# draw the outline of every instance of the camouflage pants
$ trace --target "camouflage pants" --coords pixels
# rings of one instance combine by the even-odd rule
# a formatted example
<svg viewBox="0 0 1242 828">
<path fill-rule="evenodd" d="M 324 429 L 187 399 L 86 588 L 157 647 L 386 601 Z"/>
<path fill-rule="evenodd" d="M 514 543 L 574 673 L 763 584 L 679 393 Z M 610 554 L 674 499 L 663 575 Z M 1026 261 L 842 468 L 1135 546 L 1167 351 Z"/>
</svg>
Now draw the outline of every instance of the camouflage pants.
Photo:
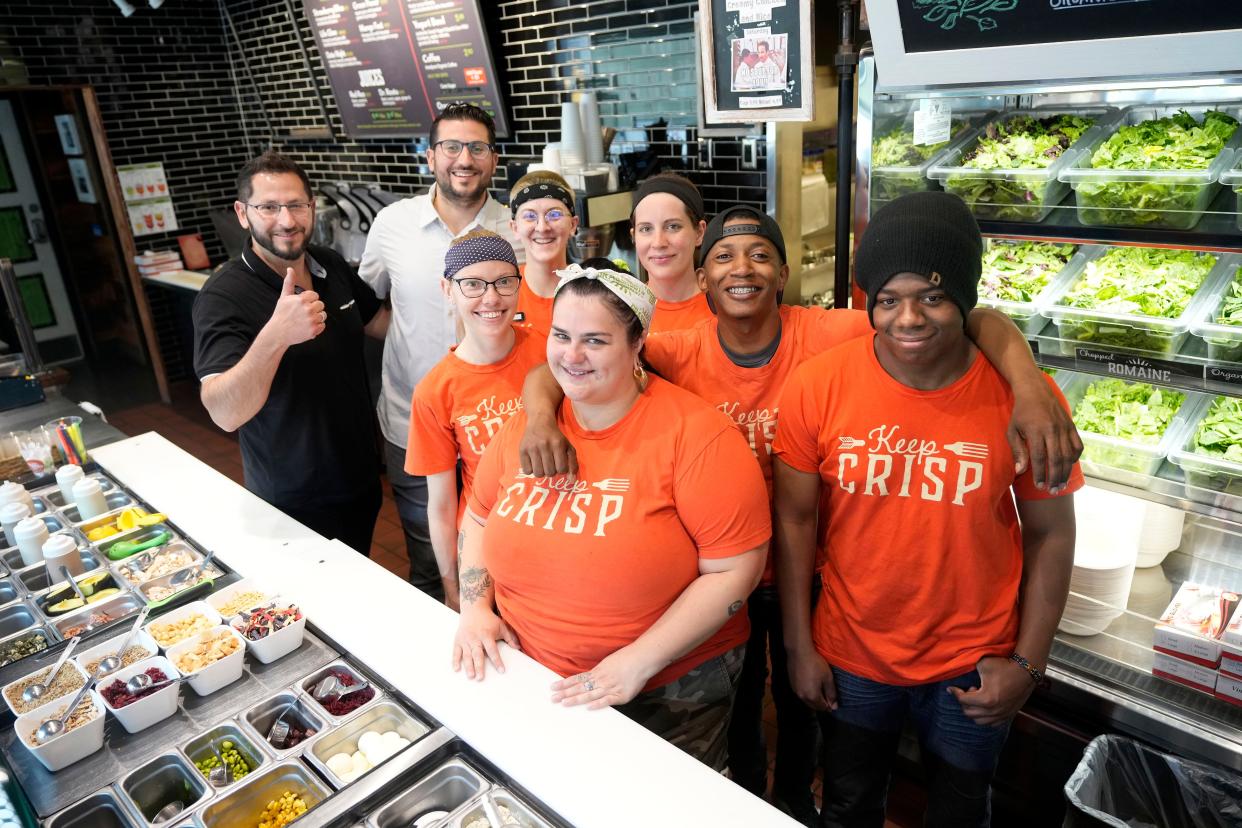
<svg viewBox="0 0 1242 828">
<path fill-rule="evenodd" d="M 680 678 L 665 685 L 643 693 L 616 709 L 662 738 L 718 771 L 723 771 L 727 763 L 727 734 L 733 699 L 740 678 L 745 652 L 745 644 L 702 663 Z"/>
</svg>

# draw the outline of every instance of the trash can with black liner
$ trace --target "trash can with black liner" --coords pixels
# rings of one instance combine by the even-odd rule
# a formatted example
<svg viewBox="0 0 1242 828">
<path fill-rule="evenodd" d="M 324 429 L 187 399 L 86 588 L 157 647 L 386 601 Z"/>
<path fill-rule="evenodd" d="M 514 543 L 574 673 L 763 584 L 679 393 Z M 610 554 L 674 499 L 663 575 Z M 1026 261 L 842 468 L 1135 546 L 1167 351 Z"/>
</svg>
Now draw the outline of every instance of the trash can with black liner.
<svg viewBox="0 0 1242 828">
<path fill-rule="evenodd" d="M 1092 740 L 1084 752 L 1083 758 L 1064 788 L 1069 805 L 1064 827 L 1111 826 L 1125 828 L 1242 828 L 1242 775 L 1224 768 L 1164 754 L 1133 740 L 1115 735 L 1103 735 Z"/>
</svg>

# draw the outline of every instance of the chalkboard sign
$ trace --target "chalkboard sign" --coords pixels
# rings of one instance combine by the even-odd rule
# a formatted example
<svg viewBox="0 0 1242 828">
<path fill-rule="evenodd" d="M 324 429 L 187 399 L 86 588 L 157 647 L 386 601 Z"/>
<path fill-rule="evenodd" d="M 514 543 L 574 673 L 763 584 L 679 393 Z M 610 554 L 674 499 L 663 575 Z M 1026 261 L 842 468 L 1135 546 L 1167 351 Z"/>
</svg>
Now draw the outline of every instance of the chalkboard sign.
<svg viewBox="0 0 1242 828">
<path fill-rule="evenodd" d="M 498 136 L 508 137 L 509 129 L 498 91 L 497 78 L 477 0 L 304 0 L 305 10 L 329 76 L 347 134 L 352 137 L 410 137 L 426 135 L 437 113 L 450 103 L 464 101 L 478 105 L 494 117 Z"/>
<path fill-rule="evenodd" d="M 897 0 L 906 53 L 1038 44 L 1126 37 L 1217 31 L 1242 27 L 1242 4 L 1236 0 Z"/>
<path fill-rule="evenodd" d="M 774 120 L 810 120 L 813 113 L 813 31 L 808 0 L 699 0 L 702 29 L 701 46 L 704 69 L 703 88 L 706 119 L 709 124 Z"/>
</svg>

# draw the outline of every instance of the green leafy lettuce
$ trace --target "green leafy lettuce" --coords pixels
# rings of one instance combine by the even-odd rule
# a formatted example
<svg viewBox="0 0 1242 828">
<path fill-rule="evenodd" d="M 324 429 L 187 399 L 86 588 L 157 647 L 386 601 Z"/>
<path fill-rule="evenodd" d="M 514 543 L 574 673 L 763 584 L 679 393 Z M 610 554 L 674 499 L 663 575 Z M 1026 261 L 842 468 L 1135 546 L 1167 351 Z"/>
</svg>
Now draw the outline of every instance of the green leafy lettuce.
<svg viewBox="0 0 1242 828">
<path fill-rule="evenodd" d="M 951 134 L 948 140 L 933 144 L 919 145 L 914 143 L 914 134 L 912 128 L 902 125 L 894 128 L 877 137 L 872 144 L 872 202 L 888 201 L 908 193 L 930 189 L 934 185 L 916 168 L 946 147 L 971 124 L 966 120 L 956 120 L 951 127 Z M 881 170 L 885 167 L 910 168 L 909 170 Z"/>
<path fill-rule="evenodd" d="M 1214 320 L 1217 324 L 1228 325 L 1242 325 L 1242 270 L 1238 276 L 1234 279 L 1224 297 L 1221 305 L 1217 312 Z"/>
<path fill-rule="evenodd" d="M 1219 154 L 1238 128 L 1238 121 L 1224 112 L 1211 110 L 1199 121 L 1183 110 L 1172 115 L 1121 127 L 1094 151 L 1089 165 L 1096 169 L 1146 171 L 1169 170 L 1204 171 Z M 1148 226 L 1188 229 L 1197 222 L 1212 192 L 1212 184 L 1203 182 L 1129 181 L 1101 180 L 1080 183 L 1075 189 L 1082 223 Z"/>
<path fill-rule="evenodd" d="M 994 243 L 983 253 L 982 272 L 978 287 L 979 298 L 1026 303 L 1030 303 L 1043 291 L 1054 276 L 1062 270 L 1076 249 L 1075 245 L 1028 241 Z"/>
<path fill-rule="evenodd" d="M 1065 188 L 1047 174 L 1041 172 L 1030 175 L 979 175 L 976 171 L 1028 169 L 1043 170 L 1050 166 L 1094 123 L 1093 119 L 1071 114 L 1063 114 L 1040 119 L 1027 114 L 989 123 L 971 148 L 966 151 L 961 160 L 962 172 L 949 176 L 944 183 L 945 190 L 963 198 L 977 215 L 987 218 L 1011 220 L 1038 220 L 1045 209 L 1060 200 Z"/>
<path fill-rule="evenodd" d="M 1132 383 L 1117 379 L 1103 378 L 1091 383 L 1074 409 L 1073 420 L 1079 429 L 1104 436 L 1114 437 L 1146 445 L 1158 443 L 1186 397 L 1181 392 L 1144 383 Z"/>
<path fill-rule="evenodd" d="M 1214 401 L 1197 427 L 1189 449 L 1194 454 L 1220 461 L 1242 464 L 1242 400 L 1219 395 Z M 1191 485 L 1234 494 L 1242 494 L 1242 476 L 1230 473 L 1220 467 L 1185 459 L 1182 463 L 1188 481 Z"/>
</svg>

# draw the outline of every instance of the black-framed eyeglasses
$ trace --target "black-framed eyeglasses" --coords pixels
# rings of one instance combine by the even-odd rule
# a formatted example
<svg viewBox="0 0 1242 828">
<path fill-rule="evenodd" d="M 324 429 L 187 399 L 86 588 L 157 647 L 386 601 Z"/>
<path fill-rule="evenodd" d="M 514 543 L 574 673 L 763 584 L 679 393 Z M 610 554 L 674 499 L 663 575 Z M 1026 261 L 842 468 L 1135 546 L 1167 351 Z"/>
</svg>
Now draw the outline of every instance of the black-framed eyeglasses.
<svg viewBox="0 0 1242 828">
<path fill-rule="evenodd" d="M 463 296 L 467 298 L 478 298 L 483 296 L 489 286 L 493 288 L 499 296 L 513 296 L 517 291 L 521 281 L 521 275 L 514 274 L 504 276 L 492 281 L 475 278 L 452 279 L 456 284 Z"/>
<path fill-rule="evenodd" d="M 478 159 L 485 158 L 495 150 L 495 146 L 487 142 L 478 140 L 466 142 L 450 139 L 437 141 L 431 148 L 448 156 L 454 158 L 459 156 L 464 149 L 468 150 L 471 157 Z"/>
<path fill-rule="evenodd" d="M 267 203 L 253 204 L 246 202 L 246 206 L 252 208 L 262 217 L 268 219 L 276 218 L 280 213 L 282 209 L 287 209 L 294 217 L 306 217 L 313 206 L 313 202 L 297 202 L 284 204 L 276 203 Z"/>
</svg>

